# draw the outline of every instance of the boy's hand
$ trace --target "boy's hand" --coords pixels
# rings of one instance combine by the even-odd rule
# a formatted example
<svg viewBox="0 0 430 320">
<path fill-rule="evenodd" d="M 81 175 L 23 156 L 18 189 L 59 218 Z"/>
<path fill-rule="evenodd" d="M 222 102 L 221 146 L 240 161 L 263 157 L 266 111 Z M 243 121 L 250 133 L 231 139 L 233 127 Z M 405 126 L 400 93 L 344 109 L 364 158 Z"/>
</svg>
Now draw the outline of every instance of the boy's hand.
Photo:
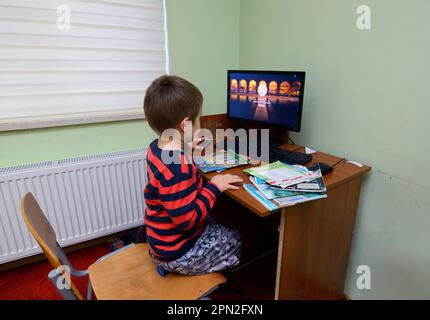
<svg viewBox="0 0 430 320">
<path fill-rule="evenodd" d="M 243 179 L 236 175 L 226 174 L 222 175 L 218 175 L 214 176 L 211 180 L 211 182 L 215 184 L 221 192 L 223 192 L 229 189 L 236 190 L 240 188 L 236 185 L 233 184 L 243 183 Z"/>
</svg>

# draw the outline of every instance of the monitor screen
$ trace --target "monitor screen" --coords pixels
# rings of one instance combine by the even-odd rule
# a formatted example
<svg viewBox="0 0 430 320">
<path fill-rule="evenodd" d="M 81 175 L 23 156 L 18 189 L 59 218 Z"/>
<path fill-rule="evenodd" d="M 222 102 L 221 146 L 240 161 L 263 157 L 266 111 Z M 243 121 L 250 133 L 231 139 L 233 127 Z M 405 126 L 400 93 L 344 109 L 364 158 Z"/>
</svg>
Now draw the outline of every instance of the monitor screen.
<svg viewBox="0 0 430 320">
<path fill-rule="evenodd" d="M 305 72 L 258 71 L 238 71 L 228 70 L 228 89 L 227 106 L 229 118 L 260 122 L 265 124 L 283 127 L 291 131 L 300 131 L 304 89 L 305 76 Z"/>
</svg>

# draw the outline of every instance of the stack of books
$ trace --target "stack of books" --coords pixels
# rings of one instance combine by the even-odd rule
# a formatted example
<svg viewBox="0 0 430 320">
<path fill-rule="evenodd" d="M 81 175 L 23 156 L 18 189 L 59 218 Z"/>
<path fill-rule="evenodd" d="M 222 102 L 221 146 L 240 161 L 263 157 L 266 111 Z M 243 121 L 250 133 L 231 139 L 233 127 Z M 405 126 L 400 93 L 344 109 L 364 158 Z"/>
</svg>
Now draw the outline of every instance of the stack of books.
<svg viewBox="0 0 430 320">
<path fill-rule="evenodd" d="M 297 165 L 292 166 L 278 161 L 270 164 L 254 168 L 249 168 L 243 171 L 250 175 L 250 180 L 253 184 L 244 184 L 244 188 L 269 210 L 276 210 L 280 208 L 296 204 L 319 199 L 327 197 L 327 189 L 322 176 L 320 169 L 313 171 L 308 170 L 306 167 Z"/>
</svg>

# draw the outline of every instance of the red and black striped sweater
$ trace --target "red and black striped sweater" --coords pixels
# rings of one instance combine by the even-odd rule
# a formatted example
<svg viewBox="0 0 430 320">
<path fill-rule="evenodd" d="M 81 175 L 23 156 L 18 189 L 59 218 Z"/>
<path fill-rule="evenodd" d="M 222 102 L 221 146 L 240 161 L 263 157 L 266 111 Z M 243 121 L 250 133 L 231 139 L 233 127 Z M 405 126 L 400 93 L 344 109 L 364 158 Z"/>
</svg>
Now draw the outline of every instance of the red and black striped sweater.
<svg viewBox="0 0 430 320">
<path fill-rule="evenodd" d="M 146 207 L 145 216 L 145 222 L 147 229 L 147 237 L 152 255 L 161 261 L 173 261 L 185 254 L 195 243 L 203 231 L 206 223 L 206 216 L 213 207 L 221 193 L 215 184 L 208 182 L 204 184 L 203 179 L 195 164 L 190 161 L 186 162 L 184 154 L 178 151 L 162 151 L 158 146 L 158 138 L 151 143 L 148 151 L 147 162 L 148 183 L 144 191 Z M 177 159 L 172 164 L 163 164 L 161 152 L 169 152 L 169 157 Z"/>
</svg>

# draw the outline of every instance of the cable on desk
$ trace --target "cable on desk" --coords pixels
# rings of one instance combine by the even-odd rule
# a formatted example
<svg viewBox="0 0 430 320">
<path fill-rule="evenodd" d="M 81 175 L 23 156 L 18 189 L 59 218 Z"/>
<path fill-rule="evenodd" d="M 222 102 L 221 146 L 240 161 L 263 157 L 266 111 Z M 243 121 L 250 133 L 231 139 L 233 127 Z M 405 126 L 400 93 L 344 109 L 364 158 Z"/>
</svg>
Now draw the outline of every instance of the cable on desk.
<svg viewBox="0 0 430 320">
<path fill-rule="evenodd" d="M 343 158 L 341 159 L 333 165 L 332 166 L 333 168 L 342 162 L 346 160 L 346 158 Z"/>
<path fill-rule="evenodd" d="M 296 145 L 296 144 L 289 136 L 288 139 L 292 144 Z"/>
</svg>

